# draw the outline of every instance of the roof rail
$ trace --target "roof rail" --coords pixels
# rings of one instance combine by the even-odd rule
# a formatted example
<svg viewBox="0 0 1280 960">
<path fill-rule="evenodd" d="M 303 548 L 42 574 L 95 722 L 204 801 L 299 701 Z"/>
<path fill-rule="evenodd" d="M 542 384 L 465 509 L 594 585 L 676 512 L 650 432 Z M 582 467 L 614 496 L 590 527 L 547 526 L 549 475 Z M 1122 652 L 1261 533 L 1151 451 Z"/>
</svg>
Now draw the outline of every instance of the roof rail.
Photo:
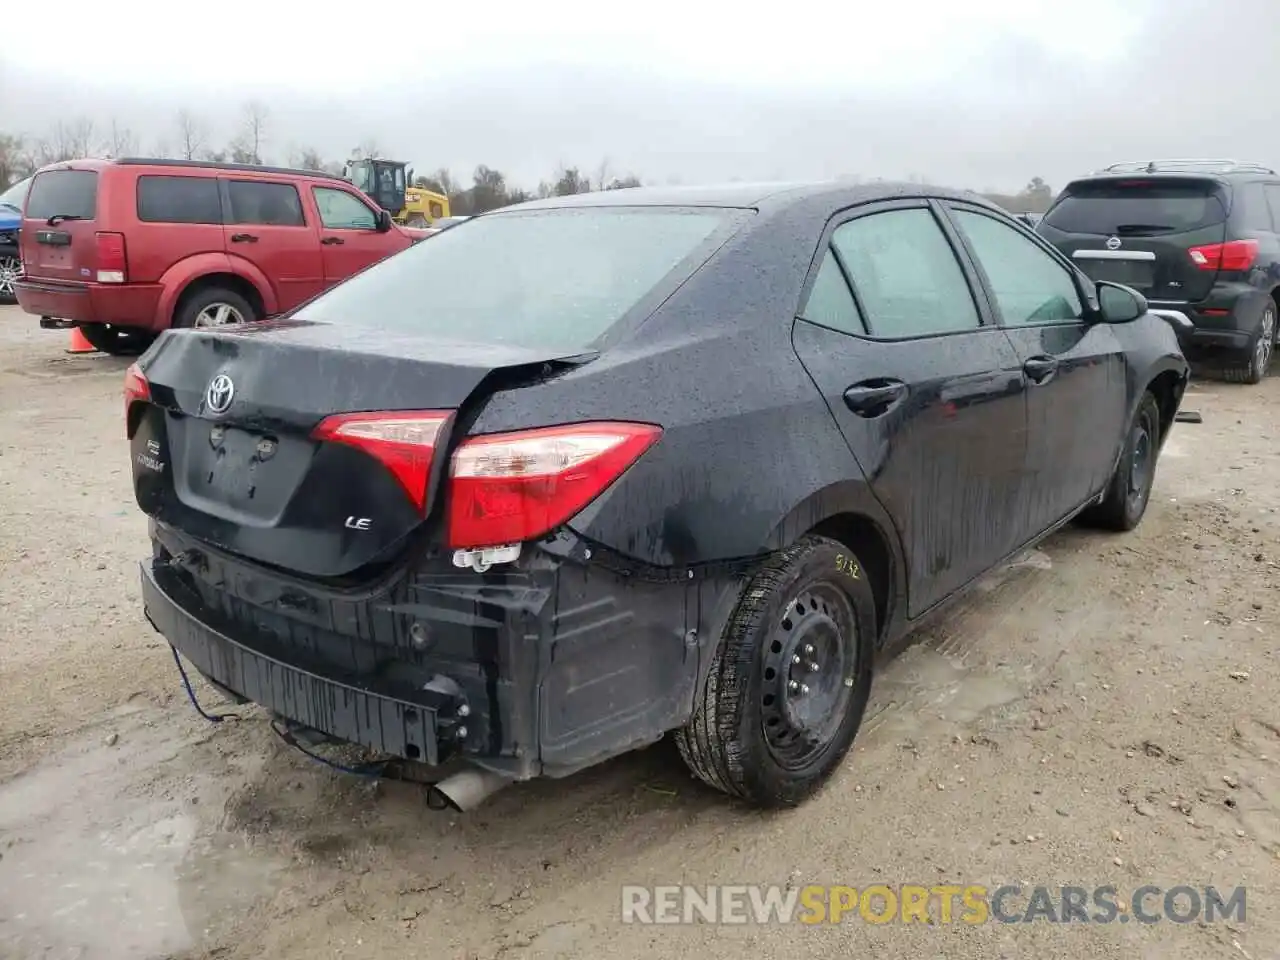
<svg viewBox="0 0 1280 960">
<path fill-rule="evenodd" d="M 1276 170 L 1260 163 L 1230 159 L 1192 159 L 1159 159 L 1139 161 L 1128 161 L 1111 164 L 1098 172 L 1109 173 L 1131 172 L 1136 173 L 1185 172 L 1216 173 L 1252 173 L 1275 174 Z"/>
<path fill-rule="evenodd" d="M 343 180 L 342 176 L 324 171 L 304 169 L 300 168 L 189 159 L 133 157 L 123 157 L 112 161 L 117 164 L 128 166 L 137 165 L 199 168 L 241 172 L 256 172 L 279 175 L 293 175 L 324 179 Z"/>
</svg>

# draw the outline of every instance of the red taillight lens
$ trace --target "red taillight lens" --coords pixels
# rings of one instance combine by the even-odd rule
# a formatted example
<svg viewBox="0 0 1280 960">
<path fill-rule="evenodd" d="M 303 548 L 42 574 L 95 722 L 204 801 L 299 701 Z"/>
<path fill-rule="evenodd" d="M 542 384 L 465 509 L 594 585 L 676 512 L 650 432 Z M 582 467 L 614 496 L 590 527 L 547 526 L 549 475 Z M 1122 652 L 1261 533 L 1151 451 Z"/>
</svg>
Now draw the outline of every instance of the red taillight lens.
<svg viewBox="0 0 1280 960">
<path fill-rule="evenodd" d="M 97 248 L 97 271 L 96 278 L 98 283 L 124 283 L 127 279 L 127 260 L 125 238 L 123 234 L 111 232 L 98 232 L 95 236 Z"/>
<path fill-rule="evenodd" d="M 124 397 L 126 422 L 128 419 L 129 413 L 134 403 L 149 401 L 151 397 L 149 382 L 135 362 L 126 371 L 124 385 Z"/>
<path fill-rule="evenodd" d="M 1251 268 L 1257 258 L 1258 250 L 1258 240 L 1247 239 L 1218 244 L 1203 245 L 1190 248 L 1188 252 L 1191 259 L 1201 270 L 1245 271 Z"/>
<path fill-rule="evenodd" d="M 573 517 L 617 480 L 662 435 L 661 427 L 645 424 L 621 423 L 588 423 L 476 437 L 465 441 L 453 455 L 447 537 L 449 547 L 456 549 L 504 545 L 536 539 Z"/>
<path fill-rule="evenodd" d="M 440 411 L 399 411 L 390 412 L 342 414 L 328 417 L 315 428 L 312 435 L 315 439 L 346 444 L 361 450 L 378 460 L 395 476 L 419 511 L 424 511 L 437 437 L 451 414 Z"/>
</svg>

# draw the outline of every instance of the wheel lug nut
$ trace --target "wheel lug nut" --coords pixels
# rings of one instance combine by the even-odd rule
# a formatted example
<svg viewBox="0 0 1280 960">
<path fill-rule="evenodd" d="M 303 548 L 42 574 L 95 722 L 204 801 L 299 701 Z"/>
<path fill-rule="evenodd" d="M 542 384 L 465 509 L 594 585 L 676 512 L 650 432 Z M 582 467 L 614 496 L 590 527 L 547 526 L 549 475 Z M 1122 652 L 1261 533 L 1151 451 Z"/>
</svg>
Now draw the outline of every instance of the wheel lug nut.
<svg viewBox="0 0 1280 960">
<path fill-rule="evenodd" d="M 800 684 L 800 690 L 801 694 L 806 694 L 809 692 L 809 688 L 807 684 Z"/>
<path fill-rule="evenodd" d="M 789 682 L 788 687 L 791 692 L 798 692 L 802 686 L 796 681 L 793 680 Z"/>
<path fill-rule="evenodd" d="M 803 649 L 805 654 L 810 655 L 814 654 L 814 648 L 811 644 L 806 644 Z"/>
<path fill-rule="evenodd" d="M 793 656 L 792 661 L 793 664 L 797 664 L 801 663 L 801 658 L 798 654 Z"/>
<path fill-rule="evenodd" d="M 808 665 L 808 671 L 812 673 L 813 672 L 817 672 L 819 669 L 819 665 L 815 662 L 809 662 Z"/>
</svg>

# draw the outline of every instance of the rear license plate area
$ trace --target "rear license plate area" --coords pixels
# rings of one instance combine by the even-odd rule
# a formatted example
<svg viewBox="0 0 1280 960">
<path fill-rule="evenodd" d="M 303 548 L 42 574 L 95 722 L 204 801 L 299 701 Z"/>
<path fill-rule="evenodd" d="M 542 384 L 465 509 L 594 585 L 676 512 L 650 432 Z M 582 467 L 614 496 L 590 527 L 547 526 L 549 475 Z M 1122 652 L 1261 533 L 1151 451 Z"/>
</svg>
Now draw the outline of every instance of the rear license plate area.
<svg viewBox="0 0 1280 960">
<path fill-rule="evenodd" d="M 1077 265 L 1093 280 L 1119 283 L 1138 288 L 1150 288 L 1154 281 L 1154 263 L 1148 260 L 1094 259 L 1081 257 L 1076 260 Z"/>
<path fill-rule="evenodd" d="M 206 427 L 208 452 L 205 456 L 200 478 L 204 493 L 228 504 L 243 507 L 249 505 L 257 496 L 262 472 L 278 452 L 278 440 L 268 435 L 220 425 Z"/>
</svg>

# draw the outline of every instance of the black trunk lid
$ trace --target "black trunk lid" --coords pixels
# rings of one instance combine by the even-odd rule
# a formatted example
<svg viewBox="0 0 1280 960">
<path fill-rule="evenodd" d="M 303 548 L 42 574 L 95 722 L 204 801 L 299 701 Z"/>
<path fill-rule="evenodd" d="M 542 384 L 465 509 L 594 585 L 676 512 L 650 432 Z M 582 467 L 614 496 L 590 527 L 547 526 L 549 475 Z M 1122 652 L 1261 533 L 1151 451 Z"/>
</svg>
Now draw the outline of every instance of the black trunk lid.
<svg viewBox="0 0 1280 960">
<path fill-rule="evenodd" d="M 522 349 L 386 335 L 374 330 L 283 320 L 226 331 L 167 331 L 140 363 L 152 393 L 131 435 L 135 492 L 140 507 L 151 516 L 227 551 L 307 576 L 337 579 L 391 558 L 430 512 L 441 484 L 457 412 L 488 389 L 487 382 L 554 369 L 560 359 Z M 370 454 L 345 443 L 313 439 L 315 428 L 329 415 L 374 411 L 443 411 L 448 417 L 437 437 L 424 508 L 420 510 L 393 473 Z M 232 394 L 224 412 L 219 410 L 228 380 Z M 223 390 L 210 390 L 216 378 Z"/>
</svg>

